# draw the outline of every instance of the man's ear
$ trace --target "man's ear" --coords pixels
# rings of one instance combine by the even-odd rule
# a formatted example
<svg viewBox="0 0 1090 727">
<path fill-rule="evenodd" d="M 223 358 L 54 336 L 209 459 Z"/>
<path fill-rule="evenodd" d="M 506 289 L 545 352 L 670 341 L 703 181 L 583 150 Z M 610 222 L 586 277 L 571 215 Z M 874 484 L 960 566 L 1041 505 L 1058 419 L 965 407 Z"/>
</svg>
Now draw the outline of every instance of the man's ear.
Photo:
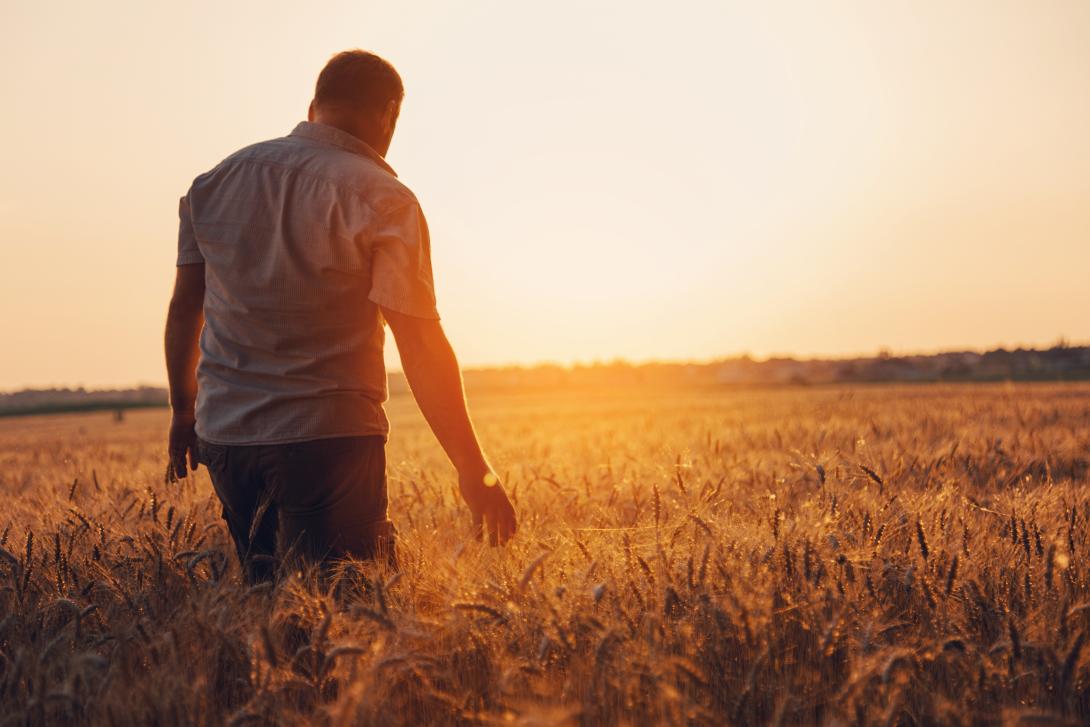
<svg viewBox="0 0 1090 727">
<path fill-rule="evenodd" d="M 313 100 L 309 103 L 307 117 L 308 122 L 313 122 L 315 117 L 315 105 Z"/>
<path fill-rule="evenodd" d="M 382 127 L 385 133 L 392 134 L 398 118 L 400 109 L 400 101 L 392 99 L 387 102 L 383 111 L 382 118 Z"/>
</svg>

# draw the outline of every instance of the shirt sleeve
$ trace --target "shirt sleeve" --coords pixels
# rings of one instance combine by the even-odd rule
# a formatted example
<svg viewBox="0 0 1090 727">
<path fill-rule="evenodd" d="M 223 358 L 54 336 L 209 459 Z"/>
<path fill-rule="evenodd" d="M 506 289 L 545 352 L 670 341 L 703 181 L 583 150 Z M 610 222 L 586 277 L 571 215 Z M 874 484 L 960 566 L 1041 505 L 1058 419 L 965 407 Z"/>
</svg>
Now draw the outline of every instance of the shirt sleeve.
<svg viewBox="0 0 1090 727">
<path fill-rule="evenodd" d="M 377 227 L 372 249 L 372 280 L 368 298 L 379 306 L 411 316 L 435 320 L 439 319 L 434 288 L 430 250 L 430 239 L 426 220 L 418 203 L 413 200 L 397 207 L 384 215 Z"/>
<path fill-rule="evenodd" d="M 203 263 L 204 259 L 198 247 L 197 241 L 192 222 L 188 195 L 180 199 L 179 208 L 179 226 L 177 266 L 189 264 Z"/>
</svg>

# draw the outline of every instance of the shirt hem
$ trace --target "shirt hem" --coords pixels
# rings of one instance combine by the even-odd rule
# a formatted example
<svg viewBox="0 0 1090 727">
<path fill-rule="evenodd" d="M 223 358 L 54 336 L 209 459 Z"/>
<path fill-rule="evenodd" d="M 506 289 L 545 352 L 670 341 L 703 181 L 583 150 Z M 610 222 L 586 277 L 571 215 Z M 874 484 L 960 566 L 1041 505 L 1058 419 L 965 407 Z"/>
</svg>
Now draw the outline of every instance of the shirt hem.
<svg viewBox="0 0 1090 727">
<path fill-rule="evenodd" d="M 282 437 L 266 438 L 241 437 L 237 438 L 218 436 L 206 436 L 197 431 L 198 438 L 208 443 L 224 446 L 255 446 L 299 443 L 303 442 L 336 438 L 353 437 L 382 436 L 385 443 L 389 440 L 388 431 L 360 430 L 355 431 L 315 434 L 286 435 Z"/>
</svg>

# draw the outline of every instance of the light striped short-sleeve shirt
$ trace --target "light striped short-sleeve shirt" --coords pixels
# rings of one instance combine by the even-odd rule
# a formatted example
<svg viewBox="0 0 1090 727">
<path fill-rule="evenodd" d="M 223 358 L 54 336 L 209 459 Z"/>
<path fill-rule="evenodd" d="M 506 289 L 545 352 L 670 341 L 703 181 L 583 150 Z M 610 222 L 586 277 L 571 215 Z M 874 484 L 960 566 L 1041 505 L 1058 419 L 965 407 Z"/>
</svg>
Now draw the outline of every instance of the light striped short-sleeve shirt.
<svg viewBox="0 0 1090 727">
<path fill-rule="evenodd" d="M 381 405 L 388 395 L 383 355 L 384 323 L 379 306 L 412 316 L 437 319 L 427 224 L 416 198 L 377 152 L 362 140 L 332 127 L 303 121 L 288 136 L 245 147 L 197 178 L 181 201 L 177 265 L 205 264 L 204 327 L 200 339 L 196 430 L 201 439 L 220 444 L 268 444 L 357 435 L 387 434 L 389 425 Z"/>
</svg>

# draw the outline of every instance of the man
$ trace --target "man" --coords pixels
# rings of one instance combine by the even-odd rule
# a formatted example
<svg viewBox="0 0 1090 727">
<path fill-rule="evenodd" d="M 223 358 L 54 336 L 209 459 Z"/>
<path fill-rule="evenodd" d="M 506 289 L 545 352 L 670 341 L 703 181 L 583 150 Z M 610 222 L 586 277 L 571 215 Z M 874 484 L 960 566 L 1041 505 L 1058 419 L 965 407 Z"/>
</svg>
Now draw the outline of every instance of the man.
<svg viewBox="0 0 1090 727">
<path fill-rule="evenodd" d="M 253 582 L 272 578 L 277 560 L 290 552 L 321 563 L 343 556 L 392 558 L 394 529 L 388 519 L 384 451 L 389 426 L 382 405 L 387 395 L 383 357 L 384 319 L 394 333 L 406 378 L 428 423 L 457 470 L 460 491 L 472 513 L 479 534 L 486 530 L 491 544 L 503 544 L 517 529 L 514 510 L 481 450 L 468 414 L 457 360 L 439 322 L 433 287 L 428 229 L 418 201 L 385 161 L 404 94 L 400 76 L 390 64 L 373 54 L 357 50 L 336 54 L 320 73 L 307 118 L 288 136 L 245 147 L 197 178 L 181 202 L 176 281 L 164 336 L 173 416 L 169 436 L 170 476 L 181 477 L 202 462 L 208 469 L 247 579 Z"/>
</svg>

